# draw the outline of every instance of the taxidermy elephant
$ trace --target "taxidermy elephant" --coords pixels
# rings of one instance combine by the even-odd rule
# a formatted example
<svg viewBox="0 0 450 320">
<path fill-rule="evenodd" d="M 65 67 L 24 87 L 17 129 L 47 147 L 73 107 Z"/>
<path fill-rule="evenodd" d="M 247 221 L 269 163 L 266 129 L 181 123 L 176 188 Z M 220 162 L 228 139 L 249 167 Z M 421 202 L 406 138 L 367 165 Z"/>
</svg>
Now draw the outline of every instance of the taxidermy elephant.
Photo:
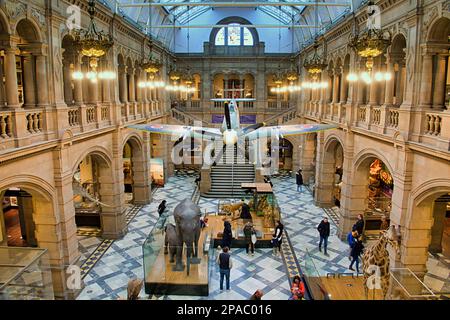
<svg viewBox="0 0 450 320">
<path fill-rule="evenodd" d="M 164 254 L 168 254 L 170 251 L 170 261 L 171 263 L 175 261 L 175 257 L 177 249 L 178 243 L 176 230 L 176 226 L 170 223 L 165 227 L 165 233 L 164 250 Z"/>
<path fill-rule="evenodd" d="M 174 210 L 174 216 L 176 224 L 177 237 L 178 243 L 176 257 L 176 264 L 173 271 L 182 271 L 184 268 L 182 261 L 183 244 L 186 245 L 187 252 L 186 256 L 187 272 L 189 276 L 190 266 L 191 263 L 197 264 L 201 261 L 198 257 L 198 243 L 200 235 L 200 223 L 201 211 L 199 206 L 195 204 L 189 199 L 185 199 L 176 206 Z"/>
</svg>

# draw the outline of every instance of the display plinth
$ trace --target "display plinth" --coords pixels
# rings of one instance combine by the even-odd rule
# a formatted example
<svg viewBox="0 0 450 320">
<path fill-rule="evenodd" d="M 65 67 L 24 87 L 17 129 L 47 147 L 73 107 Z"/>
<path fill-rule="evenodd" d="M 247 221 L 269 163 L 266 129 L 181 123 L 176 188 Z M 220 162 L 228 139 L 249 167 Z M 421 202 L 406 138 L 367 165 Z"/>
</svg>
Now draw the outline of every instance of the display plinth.
<svg viewBox="0 0 450 320">
<path fill-rule="evenodd" d="M 164 233 L 165 221 L 158 221 L 154 229 L 148 237 L 143 246 L 144 256 L 145 294 L 169 295 L 190 295 L 207 296 L 209 292 L 209 241 L 210 237 L 208 235 L 210 231 L 207 227 L 203 229 L 200 235 L 198 253 L 199 263 L 197 264 L 195 260 L 191 262 L 189 276 L 187 275 L 186 264 L 186 247 L 183 251 L 183 261 L 184 267 L 183 271 L 174 271 L 175 262 L 170 263 L 170 254 L 164 254 Z"/>
</svg>

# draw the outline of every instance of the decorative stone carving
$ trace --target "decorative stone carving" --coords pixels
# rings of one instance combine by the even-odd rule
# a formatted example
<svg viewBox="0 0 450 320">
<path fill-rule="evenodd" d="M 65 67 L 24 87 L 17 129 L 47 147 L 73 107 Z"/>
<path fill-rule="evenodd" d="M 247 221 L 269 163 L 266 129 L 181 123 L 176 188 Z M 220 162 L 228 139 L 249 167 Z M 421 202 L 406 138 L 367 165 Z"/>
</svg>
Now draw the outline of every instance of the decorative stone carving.
<svg viewBox="0 0 450 320">
<path fill-rule="evenodd" d="M 35 18 L 35 19 L 38 23 L 41 29 L 45 27 L 45 24 L 46 20 L 44 14 L 43 14 L 36 9 L 34 8 L 32 8 L 31 11 L 31 16 Z"/>
<path fill-rule="evenodd" d="M 25 14 L 27 10 L 26 5 L 18 1 L 14 1 L 10 0 L 5 2 L 5 7 L 7 15 L 9 16 L 11 20 L 15 20 L 19 17 Z"/>
</svg>

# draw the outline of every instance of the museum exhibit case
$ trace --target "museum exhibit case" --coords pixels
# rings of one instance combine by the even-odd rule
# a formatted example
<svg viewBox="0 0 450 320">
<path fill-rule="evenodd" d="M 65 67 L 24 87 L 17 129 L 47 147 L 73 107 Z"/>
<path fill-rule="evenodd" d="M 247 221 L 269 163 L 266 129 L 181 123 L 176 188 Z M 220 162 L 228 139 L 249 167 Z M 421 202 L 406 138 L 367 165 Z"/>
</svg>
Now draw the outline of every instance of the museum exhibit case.
<svg viewBox="0 0 450 320">
<path fill-rule="evenodd" d="M 162 294 L 208 296 L 210 273 L 215 260 L 215 251 L 212 242 L 211 225 L 200 226 L 200 216 L 196 212 L 193 217 L 185 214 L 190 210 L 186 209 L 179 212 L 177 206 L 174 212 L 178 212 L 174 214 L 167 212 L 161 215 L 142 246 L 145 290 L 146 294 Z M 184 201 L 193 205 L 188 199 Z"/>
<path fill-rule="evenodd" d="M 0 300 L 54 300 L 53 286 L 48 254 L 47 249 L 34 248 L 0 247 Z"/>
</svg>

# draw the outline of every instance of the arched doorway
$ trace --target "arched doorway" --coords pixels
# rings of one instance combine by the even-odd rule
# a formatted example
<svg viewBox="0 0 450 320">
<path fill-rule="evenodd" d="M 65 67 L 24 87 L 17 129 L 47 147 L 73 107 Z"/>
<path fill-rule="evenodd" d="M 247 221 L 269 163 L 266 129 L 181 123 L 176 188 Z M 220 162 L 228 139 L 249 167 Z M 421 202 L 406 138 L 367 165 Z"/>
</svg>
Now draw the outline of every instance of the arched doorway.
<svg viewBox="0 0 450 320">
<path fill-rule="evenodd" d="M 322 158 L 317 172 L 318 177 L 316 201 L 319 205 L 327 207 L 334 206 L 340 207 L 343 171 L 343 165 L 344 159 L 342 143 L 335 137 L 330 137 L 325 143 Z"/>
<path fill-rule="evenodd" d="M 35 235 L 35 224 L 33 218 L 33 196 L 22 188 L 16 187 L 12 187 L 5 190 L 2 195 L 2 218 L 4 226 L 4 239 L 0 241 L 8 246 L 19 247 L 37 247 L 37 241 Z"/>
<path fill-rule="evenodd" d="M 290 141 L 285 138 L 281 138 L 279 141 L 279 169 L 284 170 L 292 171 L 293 169 L 293 145 Z"/>
<path fill-rule="evenodd" d="M 147 165 L 144 154 L 143 143 L 138 136 L 133 136 L 126 140 L 123 149 L 123 167 L 124 181 L 125 203 L 143 204 L 148 203 L 150 197 L 149 193 L 150 189 L 148 184 L 149 174 L 147 169 Z"/>
<path fill-rule="evenodd" d="M 355 171 L 352 180 L 352 197 L 349 210 L 352 218 L 356 220 L 357 215 L 363 213 L 365 221 L 365 236 L 369 237 L 372 235 L 378 237 L 384 221 L 389 225 L 392 205 L 392 198 L 394 190 L 394 181 L 391 166 L 380 156 L 373 154 L 366 154 L 359 157 L 355 164 Z"/>
<path fill-rule="evenodd" d="M 99 236 L 103 230 L 102 211 L 108 207 L 112 207 L 113 203 L 108 203 L 108 191 L 106 186 L 102 186 L 102 180 L 110 179 L 112 173 L 108 162 L 101 156 L 95 153 L 90 153 L 84 157 L 82 161 L 78 165 L 73 175 L 73 201 L 75 209 L 75 220 L 78 230 L 87 231 L 97 232 Z"/>
</svg>

